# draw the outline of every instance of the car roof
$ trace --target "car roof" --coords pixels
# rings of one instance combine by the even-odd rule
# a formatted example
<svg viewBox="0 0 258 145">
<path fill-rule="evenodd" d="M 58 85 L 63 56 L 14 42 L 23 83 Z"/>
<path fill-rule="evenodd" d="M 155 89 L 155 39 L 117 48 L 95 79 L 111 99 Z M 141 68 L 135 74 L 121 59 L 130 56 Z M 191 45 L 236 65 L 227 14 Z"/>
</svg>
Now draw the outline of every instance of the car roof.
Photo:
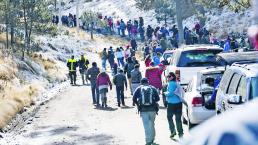
<svg viewBox="0 0 258 145">
<path fill-rule="evenodd" d="M 258 61 L 256 62 L 252 62 L 238 63 L 234 63 L 230 68 L 238 72 L 240 72 L 244 74 L 248 77 L 258 77 Z"/>
<path fill-rule="evenodd" d="M 221 53 L 217 54 L 217 60 L 221 60 L 225 61 L 228 65 L 231 65 L 236 62 L 247 61 L 253 61 L 258 60 L 258 51 L 253 51 L 251 52 L 239 52 L 225 53 Z"/>
<path fill-rule="evenodd" d="M 175 48 L 174 50 L 167 50 L 162 54 L 170 54 L 175 52 Z"/>
<path fill-rule="evenodd" d="M 185 51 L 200 49 L 215 50 L 213 49 L 218 50 L 223 50 L 220 46 L 216 45 L 203 44 L 200 44 L 196 45 L 184 45 L 180 48 L 176 50 Z"/>
</svg>

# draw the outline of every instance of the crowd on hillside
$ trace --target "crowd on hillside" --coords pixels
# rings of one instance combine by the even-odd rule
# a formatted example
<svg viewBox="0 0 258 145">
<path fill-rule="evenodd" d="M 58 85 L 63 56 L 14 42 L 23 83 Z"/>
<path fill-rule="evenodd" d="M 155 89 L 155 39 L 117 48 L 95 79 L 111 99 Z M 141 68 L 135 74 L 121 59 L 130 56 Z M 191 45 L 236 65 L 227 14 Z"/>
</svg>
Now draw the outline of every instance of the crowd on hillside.
<svg viewBox="0 0 258 145">
<path fill-rule="evenodd" d="M 88 23 L 84 22 L 80 19 L 79 20 L 80 29 L 81 28 L 87 31 L 91 27 L 98 33 L 114 35 L 119 35 L 117 36 L 125 37 L 133 41 L 139 40 L 148 44 L 151 44 L 153 41 L 163 46 L 163 50 L 168 49 L 178 48 L 178 43 L 179 39 L 178 36 L 179 32 L 176 25 L 171 26 L 167 25 L 158 26 L 154 27 L 150 25 L 145 24 L 142 16 L 136 19 L 126 21 L 123 19 L 115 19 L 110 16 L 102 16 L 102 14 L 98 14 L 98 18 L 106 25 L 101 26 L 95 22 Z M 246 34 L 239 35 L 238 33 L 232 33 L 227 36 L 227 38 L 221 39 L 217 38 L 214 33 L 209 31 L 203 26 L 201 26 L 199 22 L 196 22 L 193 28 L 184 27 L 184 41 L 186 45 L 197 44 L 211 44 L 218 45 L 223 48 L 225 52 L 233 51 L 237 51 L 238 48 L 251 49 L 258 49 L 258 48 L 254 47 L 253 41 L 247 38 Z M 68 16 L 64 15 L 60 18 L 63 25 L 70 27 L 76 27 L 76 15 L 69 14 Z M 58 16 L 53 16 L 52 22 L 55 24 L 59 24 Z M 93 25 L 91 26 L 85 26 L 87 25 Z M 147 26 L 147 28 L 144 27 Z"/>
</svg>

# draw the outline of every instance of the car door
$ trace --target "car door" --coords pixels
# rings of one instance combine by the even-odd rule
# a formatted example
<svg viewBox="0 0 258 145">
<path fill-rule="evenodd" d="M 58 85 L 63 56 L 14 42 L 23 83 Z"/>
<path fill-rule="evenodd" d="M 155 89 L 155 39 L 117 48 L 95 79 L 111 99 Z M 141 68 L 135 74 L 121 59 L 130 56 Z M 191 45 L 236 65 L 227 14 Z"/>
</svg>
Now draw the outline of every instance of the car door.
<svg viewBox="0 0 258 145">
<path fill-rule="evenodd" d="M 219 88 L 216 95 L 216 104 L 215 109 L 216 107 L 216 112 L 217 114 L 221 113 L 222 105 L 223 98 L 224 98 L 229 87 L 229 82 L 230 84 L 233 74 L 234 74 L 232 70 L 228 69 L 227 69 L 223 75 L 223 76 L 219 85 Z"/>
<path fill-rule="evenodd" d="M 241 75 L 237 73 L 234 73 L 234 74 L 229 84 L 229 86 L 225 96 L 222 101 L 222 111 L 225 111 L 230 109 L 233 108 L 234 104 L 228 102 L 229 98 L 233 96 L 236 96 L 237 94 L 237 90 L 241 77 Z"/>
<path fill-rule="evenodd" d="M 187 87 L 184 97 L 185 101 L 188 103 L 190 98 L 191 98 L 193 88 L 192 84 L 193 86 L 193 82 L 195 80 L 193 80 L 191 81 L 190 81 Z M 182 109 L 184 118 L 187 118 L 187 109 L 188 109 L 184 104 L 183 107 L 183 111 Z M 189 104 L 188 105 L 189 107 Z"/>
</svg>

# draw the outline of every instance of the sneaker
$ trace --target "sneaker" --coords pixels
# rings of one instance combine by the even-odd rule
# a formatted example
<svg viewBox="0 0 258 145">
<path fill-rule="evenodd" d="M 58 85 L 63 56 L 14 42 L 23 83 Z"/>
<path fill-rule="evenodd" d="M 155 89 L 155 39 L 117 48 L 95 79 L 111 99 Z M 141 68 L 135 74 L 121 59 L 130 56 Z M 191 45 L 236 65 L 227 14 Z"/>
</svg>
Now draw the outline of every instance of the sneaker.
<svg viewBox="0 0 258 145">
<path fill-rule="evenodd" d="M 170 137 L 171 139 L 175 137 L 176 133 L 175 132 L 171 134 Z"/>
<path fill-rule="evenodd" d="M 120 107 L 120 104 L 118 104 L 118 107 Z"/>
</svg>

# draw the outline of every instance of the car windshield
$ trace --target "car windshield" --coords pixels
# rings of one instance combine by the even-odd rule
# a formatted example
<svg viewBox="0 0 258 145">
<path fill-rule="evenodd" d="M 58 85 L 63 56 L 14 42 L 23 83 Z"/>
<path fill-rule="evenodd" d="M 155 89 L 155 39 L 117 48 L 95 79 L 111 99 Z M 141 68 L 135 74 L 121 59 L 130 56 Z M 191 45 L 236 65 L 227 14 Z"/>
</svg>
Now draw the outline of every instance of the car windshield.
<svg viewBox="0 0 258 145">
<path fill-rule="evenodd" d="M 216 54 L 220 53 L 222 51 L 220 50 L 190 50 L 192 51 L 188 51 L 182 52 L 182 54 L 179 61 L 178 66 L 179 67 L 199 67 L 216 66 L 223 66 L 224 64 L 224 62 L 220 61 L 216 61 Z"/>
<path fill-rule="evenodd" d="M 253 98 L 258 97 L 258 77 L 254 77 L 256 78 L 252 78 L 251 81 L 251 98 Z"/>
</svg>

